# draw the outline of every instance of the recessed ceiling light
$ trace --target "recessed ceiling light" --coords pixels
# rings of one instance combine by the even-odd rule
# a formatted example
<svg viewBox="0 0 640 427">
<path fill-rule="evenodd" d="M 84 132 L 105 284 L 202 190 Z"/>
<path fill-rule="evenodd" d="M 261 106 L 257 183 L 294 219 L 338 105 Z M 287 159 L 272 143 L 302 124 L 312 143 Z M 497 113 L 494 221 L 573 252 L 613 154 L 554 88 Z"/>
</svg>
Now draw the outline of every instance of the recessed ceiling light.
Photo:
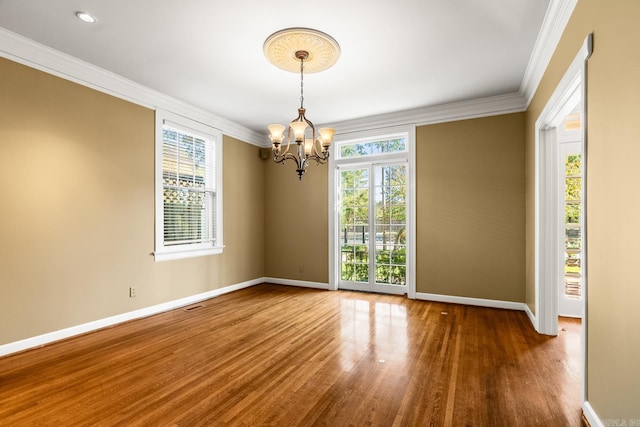
<svg viewBox="0 0 640 427">
<path fill-rule="evenodd" d="M 95 17 L 90 14 L 86 12 L 84 12 L 78 11 L 77 13 L 76 11 L 76 16 L 83 21 L 89 23 L 94 23 L 98 20 Z"/>
</svg>

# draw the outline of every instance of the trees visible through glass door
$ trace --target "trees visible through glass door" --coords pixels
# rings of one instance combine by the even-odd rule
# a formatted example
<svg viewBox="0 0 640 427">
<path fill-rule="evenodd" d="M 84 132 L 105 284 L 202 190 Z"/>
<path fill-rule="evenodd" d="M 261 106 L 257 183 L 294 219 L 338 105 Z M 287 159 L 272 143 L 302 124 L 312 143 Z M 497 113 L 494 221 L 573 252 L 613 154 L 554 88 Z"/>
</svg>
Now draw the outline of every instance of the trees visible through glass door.
<svg viewBox="0 0 640 427">
<path fill-rule="evenodd" d="M 340 286 L 344 288 L 382 292 L 403 293 L 406 286 L 407 266 L 407 163 L 385 163 L 339 168 L 340 232 L 341 263 L 340 268 Z"/>
<path fill-rule="evenodd" d="M 561 196 L 563 211 L 562 231 L 563 235 L 563 250 L 564 256 L 562 270 L 562 278 L 559 295 L 559 314 L 563 316 L 582 317 L 583 307 L 583 225 L 583 167 L 581 150 L 579 142 L 566 142 L 560 144 L 561 178 L 563 189 Z"/>
</svg>

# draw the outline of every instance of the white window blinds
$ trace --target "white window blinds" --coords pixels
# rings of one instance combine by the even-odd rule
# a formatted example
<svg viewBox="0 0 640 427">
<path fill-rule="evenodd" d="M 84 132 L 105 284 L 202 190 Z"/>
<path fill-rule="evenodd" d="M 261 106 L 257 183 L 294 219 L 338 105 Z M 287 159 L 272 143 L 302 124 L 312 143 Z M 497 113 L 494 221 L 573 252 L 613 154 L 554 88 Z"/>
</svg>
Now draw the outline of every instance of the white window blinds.
<svg viewBox="0 0 640 427">
<path fill-rule="evenodd" d="M 215 176 L 214 172 L 215 158 L 215 150 L 213 144 L 205 138 L 194 133 L 188 133 L 173 126 L 165 124 L 162 129 L 163 137 L 163 199 L 164 221 L 164 242 L 165 246 L 171 245 L 210 242 L 215 246 Z"/>
</svg>

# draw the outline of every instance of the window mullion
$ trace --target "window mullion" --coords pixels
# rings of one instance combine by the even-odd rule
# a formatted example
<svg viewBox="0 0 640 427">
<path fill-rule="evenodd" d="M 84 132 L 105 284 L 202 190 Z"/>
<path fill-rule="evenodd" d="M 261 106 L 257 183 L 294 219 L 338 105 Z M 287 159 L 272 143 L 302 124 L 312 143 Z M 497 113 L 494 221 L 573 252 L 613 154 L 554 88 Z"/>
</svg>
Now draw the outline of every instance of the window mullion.
<svg viewBox="0 0 640 427">
<path fill-rule="evenodd" d="M 376 258 L 376 248 L 375 215 L 375 198 L 376 196 L 375 191 L 376 177 L 373 163 L 368 165 L 369 171 L 369 220 L 368 218 L 369 226 L 369 280 L 370 286 L 374 286 L 376 282 L 375 272 Z"/>
</svg>

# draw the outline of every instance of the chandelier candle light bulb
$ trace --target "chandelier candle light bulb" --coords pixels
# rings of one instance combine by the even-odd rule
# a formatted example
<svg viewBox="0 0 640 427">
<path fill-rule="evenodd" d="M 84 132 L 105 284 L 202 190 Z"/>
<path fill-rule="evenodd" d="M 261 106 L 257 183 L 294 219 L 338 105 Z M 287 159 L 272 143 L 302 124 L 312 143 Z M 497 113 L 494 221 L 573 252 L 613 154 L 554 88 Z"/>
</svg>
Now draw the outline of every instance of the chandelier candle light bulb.
<svg viewBox="0 0 640 427">
<path fill-rule="evenodd" d="M 331 128 L 321 128 L 317 132 L 312 122 L 305 117 L 303 84 L 304 78 L 305 64 L 308 72 L 316 72 L 325 70 L 336 62 L 340 53 L 340 48 L 338 44 L 333 38 L 326 34 L 316 30 L 305 28 L 291 28 L 276 32 L 267 38 L 263 47 L 265 55 L 270 62 L 282 69 L 294 72 L 300 71 L 300 106 L 298 110 L 298 117 L 291 122 L 288 127 L 278 124 L 272 124 L 268 126 L 270 140 L 272 144 L 274 162 L 284 164 L 287 159 L 296 162 L 296 171 L 301 180 L 310 160 L 315 160 L 319 164 L 326 164 L 329 158 L 329 150 L 335 130 Z M 292 143 L 297 145 L 296 153 L 288 152 Z M 282 145 L 285 140 L 286 129 L 286 147 L 282 150 Z"/>
</svg>

